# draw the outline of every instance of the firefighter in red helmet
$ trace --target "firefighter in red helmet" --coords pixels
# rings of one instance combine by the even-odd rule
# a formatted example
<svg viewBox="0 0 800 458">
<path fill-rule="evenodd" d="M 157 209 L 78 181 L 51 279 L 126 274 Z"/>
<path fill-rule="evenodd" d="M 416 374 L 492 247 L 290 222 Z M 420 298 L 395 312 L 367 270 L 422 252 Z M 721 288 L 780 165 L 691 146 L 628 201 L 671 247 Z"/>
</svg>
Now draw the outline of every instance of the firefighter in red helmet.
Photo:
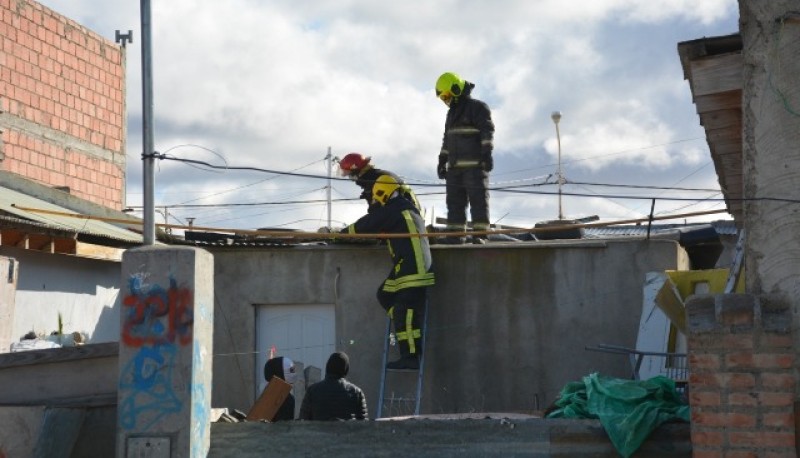
<svg viewBox="0 0 800 458">
<path fill-rule="evenodd" d="M 377 203 L 373 201 L 373 188 L 378 178 L 385 175 L 390 176 L 399 184 L 399 190 L 401 195 L 410 201 L 417 209 L 421 213 L 422 211 L 418 201 L 412 189 L 406 184 L 394 173 L 374 167 L 371 163 L 371 157 L 354 152 L 346 155 L 339 160 L 340 174 L 354 180 L 358 186 L 362 188 L 361 198 L 366 200 L 368 207 L 368 211 L 371 211 Z"/>
</svg>

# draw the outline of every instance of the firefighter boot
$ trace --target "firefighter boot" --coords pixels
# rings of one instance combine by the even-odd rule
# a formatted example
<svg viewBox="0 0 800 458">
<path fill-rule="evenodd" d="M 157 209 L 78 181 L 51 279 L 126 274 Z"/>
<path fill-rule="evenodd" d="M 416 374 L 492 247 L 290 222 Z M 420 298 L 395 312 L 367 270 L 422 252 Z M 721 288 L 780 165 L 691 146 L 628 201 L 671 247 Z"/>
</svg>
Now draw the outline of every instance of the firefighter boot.
<svg viewBox="0 0 800 458">
<path fill-rule="evenodd" d="M 398 360 L 388 363 L 386 367 L 390 370 L 419 370 L 419 352 L 415 353 L 410 353 L 406 342 L 400 342 L 399 345 L 401 356 Z"/>
</svg>

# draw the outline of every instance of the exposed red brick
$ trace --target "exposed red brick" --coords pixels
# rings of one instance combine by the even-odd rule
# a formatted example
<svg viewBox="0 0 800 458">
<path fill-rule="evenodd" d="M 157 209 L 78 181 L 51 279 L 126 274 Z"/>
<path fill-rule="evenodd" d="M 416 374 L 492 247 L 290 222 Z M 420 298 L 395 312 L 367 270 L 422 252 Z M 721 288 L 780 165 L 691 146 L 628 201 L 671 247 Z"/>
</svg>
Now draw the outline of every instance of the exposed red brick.
<svg viewBox="0 0 800 458">
<path fill-rule="evenodd" d="M 755 452 L 741 450 L 743 451 L 727 451 L 724 456 L 727 458 L 759 458 L 759 454 Z"/>
<path fill-rule="evenodd" d="M 691 414 L 691 421 L 698 426 L 711 427 L 747 428 L 756 426 L 756 419 L 753 415 L 742 413 L 718 413 L 693 410 Z"/>
<path fill-rule="evenodd" d="M 771 427 L 787 429 L 793 429 L 795 422 L 795 415 L 791 412 L 777 412 L 775 413 L 764 413 L 762 420 L 762 424 L 766 427 Z"/>
<path fill-rule="evenodd" d="M 691 440 L 694 448 L 720 446 L 724 443 L 724 435 L 721 431 L 699 430 L 700 431 L 693 430 L 691 433 Z"/>
<path fill-rule="evenodd" d="M 791 349 L 793 346 L 793 337 L 788 334 L 762 334 L 758 340 L 758 346 L 762 349 L 772 348 L 779 349 Z"/>
<path fill-rule="evenodd" d="M 793 375 L 788 373 L 764 373 L 759 376 L 761 387 L 765 389 L 782 390 L 793 390 L 795 385 L 795 380 Z"/>
<path fill-rule="evenodd" d="M 693 458 L 723 458 L 724 456 L 721 450 L 715 449 L 699 449 L 693 446 L 692 454 Z"/>
<path fill-rule="evenodd" d="M 743 406 L 754 407 L 758 405 L 759 401 L 758 393 L 749 392 L 745 393 L 731 393 L 728 397 L 728 404 L 732 406 Z"/>
<path fill-rule="evenodd" d="M 762 392 L 758 392 L 759 404 L 768 407 L 793 407 L 795 398 L 794 393 L 782 393 Z"/>
<path fill-rule="evenodd" d="M 719 406 L 721 399 L 719 391 L 705 391 L 707 392 L 690 391 L 689 398 L 691 406 L 696 407 L 709 407 Z"/>
<path fill-rule="evenodd" d="M 121 51 L 118 46 L 74 22 L 51 11 L 34 2 L 14 2 L 3 0 L 0 4 L 0 44 L 0 84 L 8 89 L 0 100 L 0 109 L 12 116 L 55 130 L 109 151 L 108 159 L 95 158 L 95 166 L 105 161 L 110 162 L 123 153 L 123 131 L 124 90 Z M 4 159 L 0 164 L 0 168 L 18 173 L 47 185 L 62 185 L 67 179 L 52 162 L 34 155 L 32 162 L 30 152 L 46 155 L 53 151 L 54 140 L 13 142 L 11 136 L 19 134 L 8 128 L 4 136 Z M 119 209 L 123 200 L 121 183 L 113 190 L 116 194 L 111 199 L 107 198 L 109 182 L 103 190 L 94 194 L 75 192 L 78 197 L 106 205 L 109 200 Z M 120 101 L 118 118 L 109 117 L 100 110 L 96 101 L 99 91 L 106 93 L 105 97 Z M 109 141 L 105 135 L 92 135 L 92 131 L 110 133 L 117 141 Z M 60 156 L 58 160 L 69 161 L 73 159 Z M 68 167 L 64 165 L 59 169 L 66 171 Z M 21 148 L 11 148 L 11 143 Z"/>
<path fill-rule="evenodd" d="M 727 432 L 729 442 L 733 445 L 745 446 L 757 448 L 790 447 L 793 449 L 795 444 L 795 436 L 793 432 L 750 431 Z"/>
</svg>

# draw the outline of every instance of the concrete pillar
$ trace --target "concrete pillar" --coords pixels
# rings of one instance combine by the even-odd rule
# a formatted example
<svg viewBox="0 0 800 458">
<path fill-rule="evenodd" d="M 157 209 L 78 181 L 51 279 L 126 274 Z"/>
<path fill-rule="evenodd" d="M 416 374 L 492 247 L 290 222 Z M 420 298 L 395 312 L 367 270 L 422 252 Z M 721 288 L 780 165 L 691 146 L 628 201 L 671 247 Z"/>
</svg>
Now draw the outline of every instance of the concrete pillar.
<svg viewBox="0 0 800 458">
<path fill-rule="evenodd" d="M 743 294 L 693 295 L 686 303 L 689 330 L 688 343 L 688 357 L 691 374 L 689 381 L 689 398 L 691 409 L 691 429 L 693 456 L 698 457 L 749 456 L 795 457 L 795 384 L 793 367 L 796 359 L 792 344 L 791 308 L 784 302 Z"/>
<path fill-rule="evenodd" d="M 797 0 L 740 1 L 740 25 L 743 42 L 743 163 L 744 185 L 745 204 L 745 226 L 747 230 L 746 259 L 747 291 L 754 294 L 779 294 L 797 309 L 800 305 L 800 239 L 800 205 L 796 202 L 798 183 L 800 179 L 800 156 L 797 152 L 800 144 L 800 58 L 800 12 Z M 800 326 L 800 318 L 795 317 L 794 323 Z"/>
<path fill-rule="evenodd" d="M 0 353 L 10 352 L 10 344 L 14 341 L 18 340 L 19 336 L 12 336 L 13 331 L 15 308 L 15 300 L 17 285 L 19 263 L 14 258 L 4 257 L 0 256 Z"/>
<path fill-rule="evenodd" d="M 147 246 L 126 251 L 123 255 L 121 301 L 121 331 L 119 355 L 119 375 L 117 431 L 117 457 L 139 456 L 158 457 L 206 457 L 210 443 L 210 423 L 213 341 L 213 256 L 206 251 L 194 248 Z"/>
</svg>

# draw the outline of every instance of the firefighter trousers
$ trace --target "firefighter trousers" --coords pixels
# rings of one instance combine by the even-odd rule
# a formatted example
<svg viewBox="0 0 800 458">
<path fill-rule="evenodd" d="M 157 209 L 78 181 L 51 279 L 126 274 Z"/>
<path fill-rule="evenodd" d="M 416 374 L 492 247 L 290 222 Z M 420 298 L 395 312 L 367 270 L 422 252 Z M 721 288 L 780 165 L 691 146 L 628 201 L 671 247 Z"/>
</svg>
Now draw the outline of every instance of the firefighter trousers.
<svg viewBox="0 0 800 458">
<path fill-rule="evenodd" d="M 466 223 L 466 211 L 469 204 L 471 219 L 474 224 L 489 224 L 489 210 L 488 173 L 477 167 L 461 168 L 456 167 L 448 169 L 446 179 L 446 203 L 448 212 L 447 217 L 447 227 L 460 226 L 463 231 Z"/>
<path fill-rule="evenodd" d="M 422 329 L 424 308 L 426 297 L 427 287 L 416 287 L 406 288 L 393 292 L 386 292 L 382 286 L 378 289 L 377 296 L 379 302 L 392 320 L 400 354 L 404 357 L 413 355 L 420 356 L 422 352 Z"/>
</svg>

